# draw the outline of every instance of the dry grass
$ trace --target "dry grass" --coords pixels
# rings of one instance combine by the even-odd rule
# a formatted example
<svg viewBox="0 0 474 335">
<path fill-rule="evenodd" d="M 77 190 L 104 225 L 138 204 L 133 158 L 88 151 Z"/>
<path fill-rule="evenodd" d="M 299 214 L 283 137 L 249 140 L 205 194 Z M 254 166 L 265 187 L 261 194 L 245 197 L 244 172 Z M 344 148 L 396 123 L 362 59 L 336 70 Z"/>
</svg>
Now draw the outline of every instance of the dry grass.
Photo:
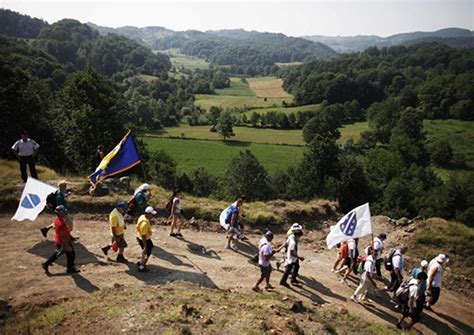
<svg viewBox="0 0 474 335">
<path fill-rule="evenodd" d="M 251 78 L 247 79 L 251 90 L 254 91 L 257 97 L 276 98 L 286 98 L 290 99 L 293 97 L 282 88 L 282 83 L 283 83 L 282 79 L 274 77 L 258 77 L 256 78 Z"/>
</svg>

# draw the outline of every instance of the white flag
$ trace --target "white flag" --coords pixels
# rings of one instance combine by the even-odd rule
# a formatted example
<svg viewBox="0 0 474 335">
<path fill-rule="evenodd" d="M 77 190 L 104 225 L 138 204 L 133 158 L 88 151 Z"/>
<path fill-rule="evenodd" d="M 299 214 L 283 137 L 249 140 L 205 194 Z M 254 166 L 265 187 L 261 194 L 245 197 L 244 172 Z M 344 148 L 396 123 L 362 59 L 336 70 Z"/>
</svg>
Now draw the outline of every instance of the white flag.
<svg viewBox="0 0 474 335">
<path fill-rule="evenodd" d="M 23 191 L 18 208 L 15 214 L 11 220 L 24 221 L 22 220 L 28 219 L 34 221 L 37 217 L 43 210 L 46 205 L 46 199 L 49 194 L 53 192 L 57 191 L 57 189 L 47 184 L 30 177 L 29 176 Z"/>
<path fill-rule="evenodd" d="M 328 248 L 330 249 L 337 244 L 343 241 L 368 235 L 373 233 L 372 232 L 371 216 L 368 202 L 354 209 L 344 216 L 336 225 L 332 226 L 330 232 L 327 237 L 326 240 Z"/>
</svg>

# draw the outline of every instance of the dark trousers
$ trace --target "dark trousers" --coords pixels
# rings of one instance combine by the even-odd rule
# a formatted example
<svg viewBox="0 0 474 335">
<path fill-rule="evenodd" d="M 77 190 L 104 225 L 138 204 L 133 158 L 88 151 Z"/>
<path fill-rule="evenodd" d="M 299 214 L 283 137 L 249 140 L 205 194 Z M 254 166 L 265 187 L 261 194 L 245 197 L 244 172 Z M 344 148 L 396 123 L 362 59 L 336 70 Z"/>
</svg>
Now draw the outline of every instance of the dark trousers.
<svg viewBox="0 0 474 335">
<path fill-rule="evenodd" d="M 381 277 L 382 276 L 381 272 L 381 268 L 382 260 L 384 259 L 377 259 L 375 262 L 376 272 L 377 276 Z"/>
<path fill-rule="evenodd" d="M 391 279 L 388 290 L 392 292 L 396 292 L 396 290 L 400 287 L 401 283 L 398 278 L 394 271 L 391 271 L 390 273 Z"/>
<path fill-rule="evenodd" d="M 29 166 L 31 177 L 38 179 L 38 178 L 35 166 L 34 158 L 31 156 L 20 156 L 20 165 L 21 177 L 24 182 L 28 181 L 27 180 L 27 165 Z"/>
<path fill-rule="evenodd" d="M 434 305 L 435 305 L 439 298 L 440 294 L 440 288 L 436 287 L 432 287 L 431 290 L 431 294 L 428 300 L 428 302 L 431 306 Z"/>
<path fill-rule="evenodd" d="M 67 269 L 69 270 L 74 269 L 75 265 L 74 266 L 75 258 L 75 252 L 73 247 L 71 244 L 71 251 L 67 252 L 68 251 L 64 251 L 64 249 L 63 245 L 56 245 L 56 250 L 54 254 L 47 260 L 45 264 L 49 266 L 65 253 L 67 258 Z"/>
<path fill-rule="evenodd" d="M 281 279 L 280 283 L 286 283 L 287 280 L 291 272 L 292 280 L 293 281 L 295 281 L 297 278 L 300 266 L 299 265 L 299 260 L 298 260 L 295 262 L 287 265 L 286 269 Z"/>
</svg>

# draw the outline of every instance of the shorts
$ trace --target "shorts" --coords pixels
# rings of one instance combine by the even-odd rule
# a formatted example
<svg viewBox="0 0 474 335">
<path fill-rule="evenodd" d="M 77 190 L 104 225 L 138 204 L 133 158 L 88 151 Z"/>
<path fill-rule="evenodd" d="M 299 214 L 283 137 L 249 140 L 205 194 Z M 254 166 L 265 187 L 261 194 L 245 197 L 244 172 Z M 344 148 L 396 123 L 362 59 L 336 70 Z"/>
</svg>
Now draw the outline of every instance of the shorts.
<svg viewBox="0 0 474 335">
<path fill-rule="evenodd" d="M 261 277 L 266 277 L 270 275 L 272 270 L 272 269 L 271 265 L 265 266 L 259 265 L 261 272 Z"/>
<path fill-rule="evenodd" d="M 242 234 L 240 228 L 241 227 L 235 227 L 229 226 L 229 228 L 227 232 L 227 235 L 233 237 L 233 238 L 237 238 Z"/>
<path fill-rule="evenodd" d="M 346 265 L 347 267 L 351 267 L 351 259 L 350 257 L 346 257 L 343 262 L 342 264 L 343 266 Z"/>
<path fill-rule="evenodd" d="M 112 243 L 116 243 L 118 248 L 127 248 L 128 244 L 126 242 L 124 238 L 124 234 L 123 234 L 116 236 L 117 237 L 112 236 Z"/>
<path fill-rule="evenodd" d="M 182 213 L 180 212 L 176 212 L 178 213 L 173 213 L 173 216 L 180 220 L 184 220 L 182 219 L 184 218 Z"/>
<path fill-rule="evenodd" d="M 151 239 L 145 240 L 147 241 L 142 241 L 141 239 L 137 238 L 137 240 L 142 250 L 143 250 L 146 252 L 147 256 L 150 256 L 151 254 L 151 252 L 154 246 Z"/>
</svg>

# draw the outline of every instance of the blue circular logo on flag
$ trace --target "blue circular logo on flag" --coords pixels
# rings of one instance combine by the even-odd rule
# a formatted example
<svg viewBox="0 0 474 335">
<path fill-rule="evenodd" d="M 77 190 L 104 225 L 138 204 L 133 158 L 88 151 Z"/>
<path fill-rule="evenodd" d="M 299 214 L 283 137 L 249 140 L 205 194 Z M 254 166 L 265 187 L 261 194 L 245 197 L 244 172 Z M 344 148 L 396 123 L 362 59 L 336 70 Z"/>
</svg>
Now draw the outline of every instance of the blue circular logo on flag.
<svg viewBox="0 0 474 335">
<path fill-rule="evenodd" d="M 41 201 L 40 197 L 38 195 L 34 194 L 28 193 L 23 199 L 21 202 L 21 207 L 28 208 L 26 209 L 31 209 L 39 205 Z"/>
<path fill-rule="evenodd" d="M 344 221 L 340 226 L 341 231 L 346 235 L 351 237 L 354 233 L 357 226 L 357 222 L 356 211 L 354 210 L 348 214 Z"/>
</svg>

